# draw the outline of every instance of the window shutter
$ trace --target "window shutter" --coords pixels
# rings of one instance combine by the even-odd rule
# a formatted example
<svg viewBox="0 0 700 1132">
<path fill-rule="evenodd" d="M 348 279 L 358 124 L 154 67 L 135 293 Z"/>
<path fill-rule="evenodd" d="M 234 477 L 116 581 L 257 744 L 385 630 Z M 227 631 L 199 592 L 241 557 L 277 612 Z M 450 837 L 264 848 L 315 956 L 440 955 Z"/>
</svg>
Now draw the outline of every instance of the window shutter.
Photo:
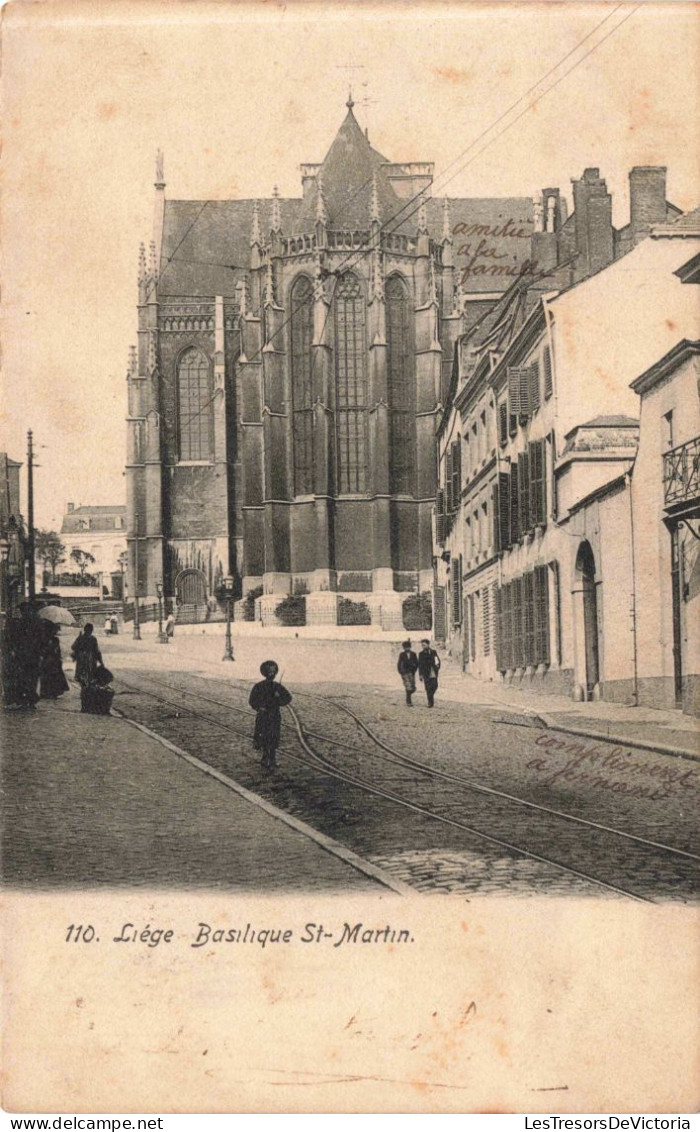
<svg viewBox="0 0 700 1132">
<path fill-rule="evenodd" d="M 511 583 L 512 587 L 512 652 L 513 668 L 524 667 L 523 630 L 523 623 L 522 578 L 517 578 Z"/>
<path fill-rule="evenodd" d="M 494 492 L 495 499 L 494 516 L 494 522 L 497 532 L 497 549 L 502 552 L 511 546 L 510 529 L 510 476 L 506 473 L 500 473 L 497 488 Z"/>
<path fill-rule="evenodd" d="M 546 491 L 545 468 L 545 453 L 544 440 L 539 440 L 531 443 L 528 447 L 530 486 L 529 496 L 530 520 L 533 526 L 539 525 L 544 526 L 546 522 Z"/>
<path fill-rule="evenodd" d="M 452 447 L 446 451 L 445 458 L 445 512 L 448 519 L 446 526 L 448 530 L 450 525 L 449 520 L 453 510 L 452 501 Z"/>
<path fill-rule="evenodd" d="M 508 436 L 508 406 L 506 401 L 499 403 L 499 444 L 504 446 L 507 442 Z"/>
<path fill-rule="evenodd" d="M 489 656 L 491 649 L 491 619 L 490 592 L 488 587 L 485 587 L 483 594 L 482 608 L 483 630 L 483 648 L 484 656 Z"/>
<path fill-rule="evenodd" d="M 476 660 L 476 600 L 475 595 L 469 595 L 470 625 L 470 643 L 471 659 Z"/>
<path fill-rule="evenodd" d="M 531 527 L 529 505 L 529 493 L 530 481 L 528 452 L 518 454 L 518 470 L 519 490 L 518 495 L 519 523 L 521 534 L 527 533 Z"/>
<path fill-rule="evenodd" d="M 495 624 L 495 645 L 496 667 L 498 671 L 504 671 L 505 667 L 504 661 L 503 640 L 503 587 L 494 586 Z"/>
<path fill-rule="evenodd" d="M 436 540 L 438 544 L 443 545 L 445 540 L 445 516 L 444 512 L 445 502 L 445 494 L 443 489 L 438 489 L 436 496 Z"/>
<path fill-rule="evenodd" d="M 549 633 L 549 607 L 548 570 L 547 566 L 537 566 L 534 572 L 534 601 L 535 623 L 535 664 L 550 664 Z"/>
<path fill-rule="evenodd" d="M 521 411 L 521 403 L 520 396 L 521 392 L 520 379 L 520 370 L 515 367 L 508 367 L 508 391 L 509 411 L 511 415 L 517 417 Z"/>
<path fill-rule="evenodd" d="M 512 583 L 508 583 L 502 590 L 503 625 L 503 669 L 510 669 L 514 668 L 513 661 L 513 596 Z"/>
<path fill-rule="evenodd" d="M 539 364 L 536 360 L 529 368 L 528 372 L 529 378 L 529 410 L 531 416 L 540 408 L 540 373 Z"/>
<path fill-rule="evenodd" d="M 458 439 L 453 446 L 452 482 L 452 501 L 453 511 L 457 511 L 460 505 L 461 491 L 461 441 Z"/>
<path fill-rule="evenodd" d="M 519 470 L 517 464 L 512 464 L 510 474 L 510 535 L 509 544 L 511 546 L 519 541 L 521 535 L 519 503 Z"/>
<path fill-rule="evenodd" d="M 529 367 L 520 367 L 518 371 L 519 373 L 520 395 L 520 413 L 521 417 L 527 417 L 531 415 L 530 394 L 530 371 Z"/>
<path fill-rule="evenodd" d="M 551 351 L 549 346 L 545 346 L 543 357 L 544 381 L 544 396 L 546 400 L 552 395 L 553 389 L 553 377 Z"/>
<path fill-rule="evenodd" d="M 534 573 L 529 572 L 524 575 L 522 580 L 523 592 L 522 597 L 523 609 L 524 664 L 529 665 L 535 665 L 535 606 Z"/>
</svg>

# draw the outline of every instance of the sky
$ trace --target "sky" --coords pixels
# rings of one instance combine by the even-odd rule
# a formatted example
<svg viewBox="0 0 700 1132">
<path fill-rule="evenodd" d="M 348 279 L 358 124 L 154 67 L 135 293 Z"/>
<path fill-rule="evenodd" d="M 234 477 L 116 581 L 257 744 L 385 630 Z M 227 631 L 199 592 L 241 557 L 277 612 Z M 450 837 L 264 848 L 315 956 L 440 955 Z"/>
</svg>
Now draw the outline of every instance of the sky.
<svg viewBox="0 0 700 1132">
<path fill-rule="evenodd" d="M 372 4 L 130 2 L 20 2 L 4 8 L 2 89 L 5 119 L 2 225 L 2 406 L 0 448 L 25 461 L 27 429 L 33 428 L 37 454 L 35 524 L 58 529 L 68 501 L 78 504 L 124 503 L 126 371 L 129 346 L 136 341 L 136 285 L 139 242 L 151 239 L 155 150 L 163 148 L 168 198 L 187 199 L 269 197 L 275 183 L 283 196 L 300 196 L 299 163 L 322 161 L 346 113 L 348 81 L 352 79 L 356 116 L 377 149 L 393 161 L 434 161 L 437 196 L 529 196 L 546 186 L 559 186 L 571 200 L 571 178 L 597 165 L 614 195 L 613 220 L 620 227 L 628 219 L 628 170 L 634 165 L 667 165 L 669 199 L 685 210 L 698 204 L 697 98 L 699 73 L 698 22 L 690 3 L 629 5 L 588 3 L 516 4 Z"/>
</svg>

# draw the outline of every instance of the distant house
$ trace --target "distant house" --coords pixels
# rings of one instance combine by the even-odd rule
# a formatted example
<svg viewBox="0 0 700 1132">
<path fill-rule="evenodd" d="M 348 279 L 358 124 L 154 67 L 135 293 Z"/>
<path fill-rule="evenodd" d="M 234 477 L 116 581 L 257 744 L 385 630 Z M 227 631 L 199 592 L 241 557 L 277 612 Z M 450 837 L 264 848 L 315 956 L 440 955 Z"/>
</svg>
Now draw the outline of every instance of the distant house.
<svg viewBox="0 0 700 1132">
<path fill-rule="evenodd" d="M 103 584 L 109 585 L 109 574 L 120 569 L 119 558 L 126 549 L 126 505 L 83 505 L 76 507 L 69 502 L 61 526 L 61 541 L 66 545 L 66 562 L 63 569 L 72 571 L 74 566 L 70 559 L 72 549 L 80 549 L 91 554 L 96 561 L 89 565 L 88 572 L 92 574 L 103 574 Z"/>
</svg>

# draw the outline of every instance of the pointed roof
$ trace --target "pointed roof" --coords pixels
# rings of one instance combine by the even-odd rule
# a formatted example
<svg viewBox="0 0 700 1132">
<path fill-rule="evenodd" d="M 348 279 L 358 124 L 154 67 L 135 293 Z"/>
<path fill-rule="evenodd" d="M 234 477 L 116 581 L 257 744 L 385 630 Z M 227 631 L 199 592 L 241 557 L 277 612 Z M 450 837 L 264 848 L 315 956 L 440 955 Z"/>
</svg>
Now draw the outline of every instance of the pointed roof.
<svg viewBox="0 0 700 1132">
<path fill-rule="evenodd" d="M 374 149 L 354 116 L 352 106 L 348 104 L 348 112 L 324 160 L 318 170 L 317 177 L 322 182 L 329 228 L 345 230 L 354 229 L 366 230 L 369 226 L 373 200 L 373 183 L 376 178 L 376 198 L 378 202 L 380 219 L 383 223 L 400 210 L 401 202 L 393 189 L 383 168 L 388 162 L 384 156 Z M 315 218 L 317 190 L 315 188 L 309 202 L 309 216 Z"/>
</svg>

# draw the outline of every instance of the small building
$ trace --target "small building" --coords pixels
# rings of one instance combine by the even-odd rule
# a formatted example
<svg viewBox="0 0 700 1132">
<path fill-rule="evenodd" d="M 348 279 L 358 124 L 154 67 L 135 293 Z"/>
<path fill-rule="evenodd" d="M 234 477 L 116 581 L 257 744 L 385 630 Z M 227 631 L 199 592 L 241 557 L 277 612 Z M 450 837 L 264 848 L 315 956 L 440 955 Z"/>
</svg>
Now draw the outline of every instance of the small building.
<svg viewBox="0 0 700 1132">
<path fill-rule="evenodd" d="M 124 559 L 120 564 L 120 556 L 126 554 L 126 505 L 81 505 L 77 506 L 68 502 L 61 526 L 60 537 L 66 548 L 63 571 L 76 572 L 76 567 L 69 556 L 74 549 L 80 549 L 92 555 L 95 561 L 88 566 L 87 573 L 102 576 L 104 585 L 109 586 L 109 576 L 123 567 Z"/>
</svg>

